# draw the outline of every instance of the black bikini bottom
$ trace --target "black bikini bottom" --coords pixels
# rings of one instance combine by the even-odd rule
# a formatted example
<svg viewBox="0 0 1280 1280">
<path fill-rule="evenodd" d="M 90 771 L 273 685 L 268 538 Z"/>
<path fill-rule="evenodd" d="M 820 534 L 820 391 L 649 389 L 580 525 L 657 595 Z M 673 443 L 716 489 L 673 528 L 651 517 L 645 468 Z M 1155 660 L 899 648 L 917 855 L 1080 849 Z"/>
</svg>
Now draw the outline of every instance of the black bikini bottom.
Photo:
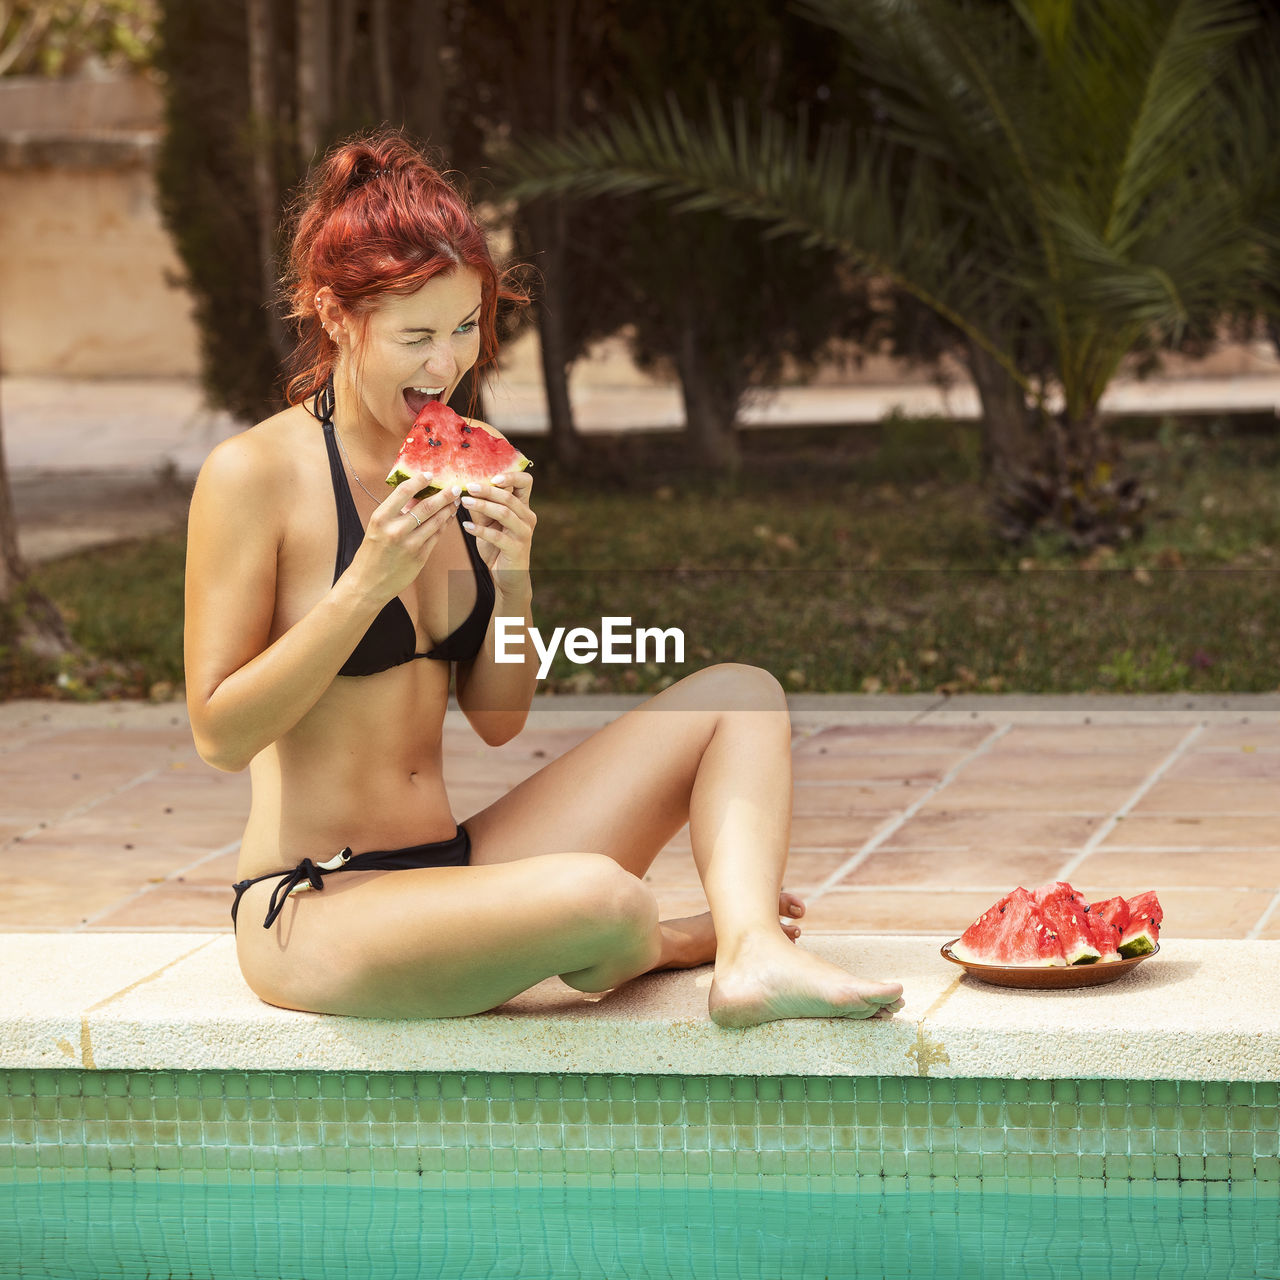
<svg viewBox="0 0 1280 1280">
<path fill-rule="evenodd" d="M 367 852 L 353 855 L 349 847 L 328 861 L 317 864 L 310 858 L 303 859 L 292 871 L 271 873 L 237 882 L 232 887 L 236 895 L 231 910 L 234 928 L 241 897 L 250 886 L 261 881 L 279 877 L 279 882 L 272 894 L 263 927 L 270 928 L 283 909 L 288 895 L 299 889 L 323 889 L 323 876 L 343 871 L 408 869 L 412 868 L 462 866 L 469 865 L 471 848 L 469 833 L 458 823 L 455 835 L 448 839 L 397 850 Z"/>
</svg>

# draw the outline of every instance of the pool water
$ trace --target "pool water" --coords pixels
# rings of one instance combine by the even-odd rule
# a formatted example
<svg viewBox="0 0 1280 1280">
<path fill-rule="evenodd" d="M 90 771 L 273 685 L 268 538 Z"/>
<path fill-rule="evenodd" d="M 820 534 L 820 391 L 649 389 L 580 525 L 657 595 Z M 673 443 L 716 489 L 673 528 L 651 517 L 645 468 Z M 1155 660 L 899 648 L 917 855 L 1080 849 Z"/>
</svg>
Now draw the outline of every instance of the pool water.
<svg viewBox="0 0 1280 1280">
<path fill-rule="evenodd" d="M 1136 1183 L 1100 1194 L 1075 1194 L 1067 1184 L 1054 1196 L 926 1189 L 882 1193 L 697 1188 L 519 1186 L 466 1189 L 297 1185 L 278 1180 L 236 1185 L 102 1178 L 0 1185 L 0 1276 L 57 1280 L 290 1277 L 306 1280 L 394 1280 L 430 1276 L 445 1280 L 672 1277 L 694 1280 L 839 1280 L 922 1277 L 932 1280 L 1259 1280 L 1280 1279 L 1280 1218 L 1275 1197 L 1258 1197 L 1247 1187 L 1162 1188 Z"/>
</svg>

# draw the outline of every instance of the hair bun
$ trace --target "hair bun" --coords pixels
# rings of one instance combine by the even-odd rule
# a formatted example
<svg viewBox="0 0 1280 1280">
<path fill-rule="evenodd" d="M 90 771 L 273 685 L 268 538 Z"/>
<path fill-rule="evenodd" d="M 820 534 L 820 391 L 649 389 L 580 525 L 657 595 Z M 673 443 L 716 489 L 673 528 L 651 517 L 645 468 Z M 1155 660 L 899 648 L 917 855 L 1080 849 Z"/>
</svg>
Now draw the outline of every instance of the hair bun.
<svg viewBox="0 0 1280 1280">
<path fill-rule="evenodd" d="M 355 161 L 347 183 L 347 190 L 352 191 L 363 186 L 373 179 L 384 176 L 388 176 L 394 172 L 391 166 L 381 164 L 376 156 L 366 154 Z"/>
</svg>

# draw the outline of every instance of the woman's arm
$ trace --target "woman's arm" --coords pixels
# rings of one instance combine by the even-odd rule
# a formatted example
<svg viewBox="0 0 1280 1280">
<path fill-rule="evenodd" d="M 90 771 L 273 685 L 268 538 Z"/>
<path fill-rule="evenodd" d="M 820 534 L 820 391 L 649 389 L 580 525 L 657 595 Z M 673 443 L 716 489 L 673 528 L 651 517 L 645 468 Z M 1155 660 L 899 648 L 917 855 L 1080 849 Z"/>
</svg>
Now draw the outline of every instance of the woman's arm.
<svg viewBox="0 0 1280 1280">
<path fill-rule="evenodd" d="M 288 732 L 315 706 L 384 604 L 420 573 L 435 535 L 453 515 L 452 502 L 439 495 L 415 506 L 422 527 L 400 513 L 423 478 L 414 477 L 397 488 L 373 516 L 366 538 L 350 567 L 307 613 L 271 643 L 270 636 L 277 603 L 277 563 L 284 530 L 284 494 L 292 482 L 288 463 L 271 457 L 272 444 L 244 434 L 220 444 L 201 470 L 190 509 L 186 578 L 185 663 L 189 715 L 197 750 L 209 764 L 229 772 L 244 769 L 256 754 Z"/>
<path fill-rule="evenodd" d="M 532 626 L 530 565 L 531 541 L 538 518 L 529 505 L 533 478 L 525 470 L 490 481 L 470 484 L 462 502 L 469 514 L 468 526 L 494 579 L 495 595 L 494 617 L 520 618 L 522 662 L 496 662 L 496 622 L 491 622 L 483 647 L 475 659 L 457 666 L 456 684 L 458 705 L 481 738 L 489 745 L 499 745 L 515 737 L 525 725 L 536 685 L 538 659 L 527 643 L 528 628 Z"/>
<path fill-rule="evenodd" d="M 531 591 L 527 574 L 509 571 L 495 576 L 496 595 L 494 615 L 480 653 L 471 661 L 457 664 L 456 687 L 458 705 L 483 741 L 492 746 L 501 745 L 515 737 L 526 723 L 537 681 L 538 658 L 528 641 L 528 628 L 532 626 Z M 497 621 L 499 617 L 519 619 L 519 624 L 508 623 L 509 630 L 521 637 L 520 661 L 498 663 L 495 656 L 497 645 Z"/>
</svg>

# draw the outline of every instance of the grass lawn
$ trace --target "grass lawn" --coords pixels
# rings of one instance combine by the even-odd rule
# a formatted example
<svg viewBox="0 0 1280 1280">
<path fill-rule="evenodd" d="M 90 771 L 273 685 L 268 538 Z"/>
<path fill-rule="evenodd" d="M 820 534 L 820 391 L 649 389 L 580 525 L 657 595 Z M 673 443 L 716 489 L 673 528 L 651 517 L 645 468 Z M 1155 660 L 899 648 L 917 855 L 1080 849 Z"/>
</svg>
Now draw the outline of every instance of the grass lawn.
<svg viewBox="0 0 1280 1280">
<path fill-rule="evenodd" d="M 1142 542 L 1080 561 L 1043 541 L 1011 548 L 992 537 L 979 481 L 977 428 L 964 423 L 892 421 L 870 427 L 750 431 L 743 439 L 753 470 L 737 483 L 682 472 L 679 437 L 631 437 L 602 448 L 601 480 L 569 486 L 539 456 L 543 440 L 518 441 L 536 464 L 535 622 L 543 632 L 582 625 L 598 633 L 603 615 L 629 616 L 637 627 L 681 627 L 685 634 L 685 661 L 576 665 L 560 652 L 544 689 L 655 691 L 690 671 L 721 660 L 759 663 L 796 691 L 1271 691 L 1280 687 L 1280 435 L 1274 418 L 1199 421 L 1134 421 L 1122 425 L 1126 459 L 1156 492 Z M 121 696 L 176 688 L 181 682 L 182 537 L 176 535 L 61 560 L 41 568 L 37 583 L 63 607 L 91 661 L 61 673 L 9 666 L 2 688 L 8 695 Z"/>
</svg>

